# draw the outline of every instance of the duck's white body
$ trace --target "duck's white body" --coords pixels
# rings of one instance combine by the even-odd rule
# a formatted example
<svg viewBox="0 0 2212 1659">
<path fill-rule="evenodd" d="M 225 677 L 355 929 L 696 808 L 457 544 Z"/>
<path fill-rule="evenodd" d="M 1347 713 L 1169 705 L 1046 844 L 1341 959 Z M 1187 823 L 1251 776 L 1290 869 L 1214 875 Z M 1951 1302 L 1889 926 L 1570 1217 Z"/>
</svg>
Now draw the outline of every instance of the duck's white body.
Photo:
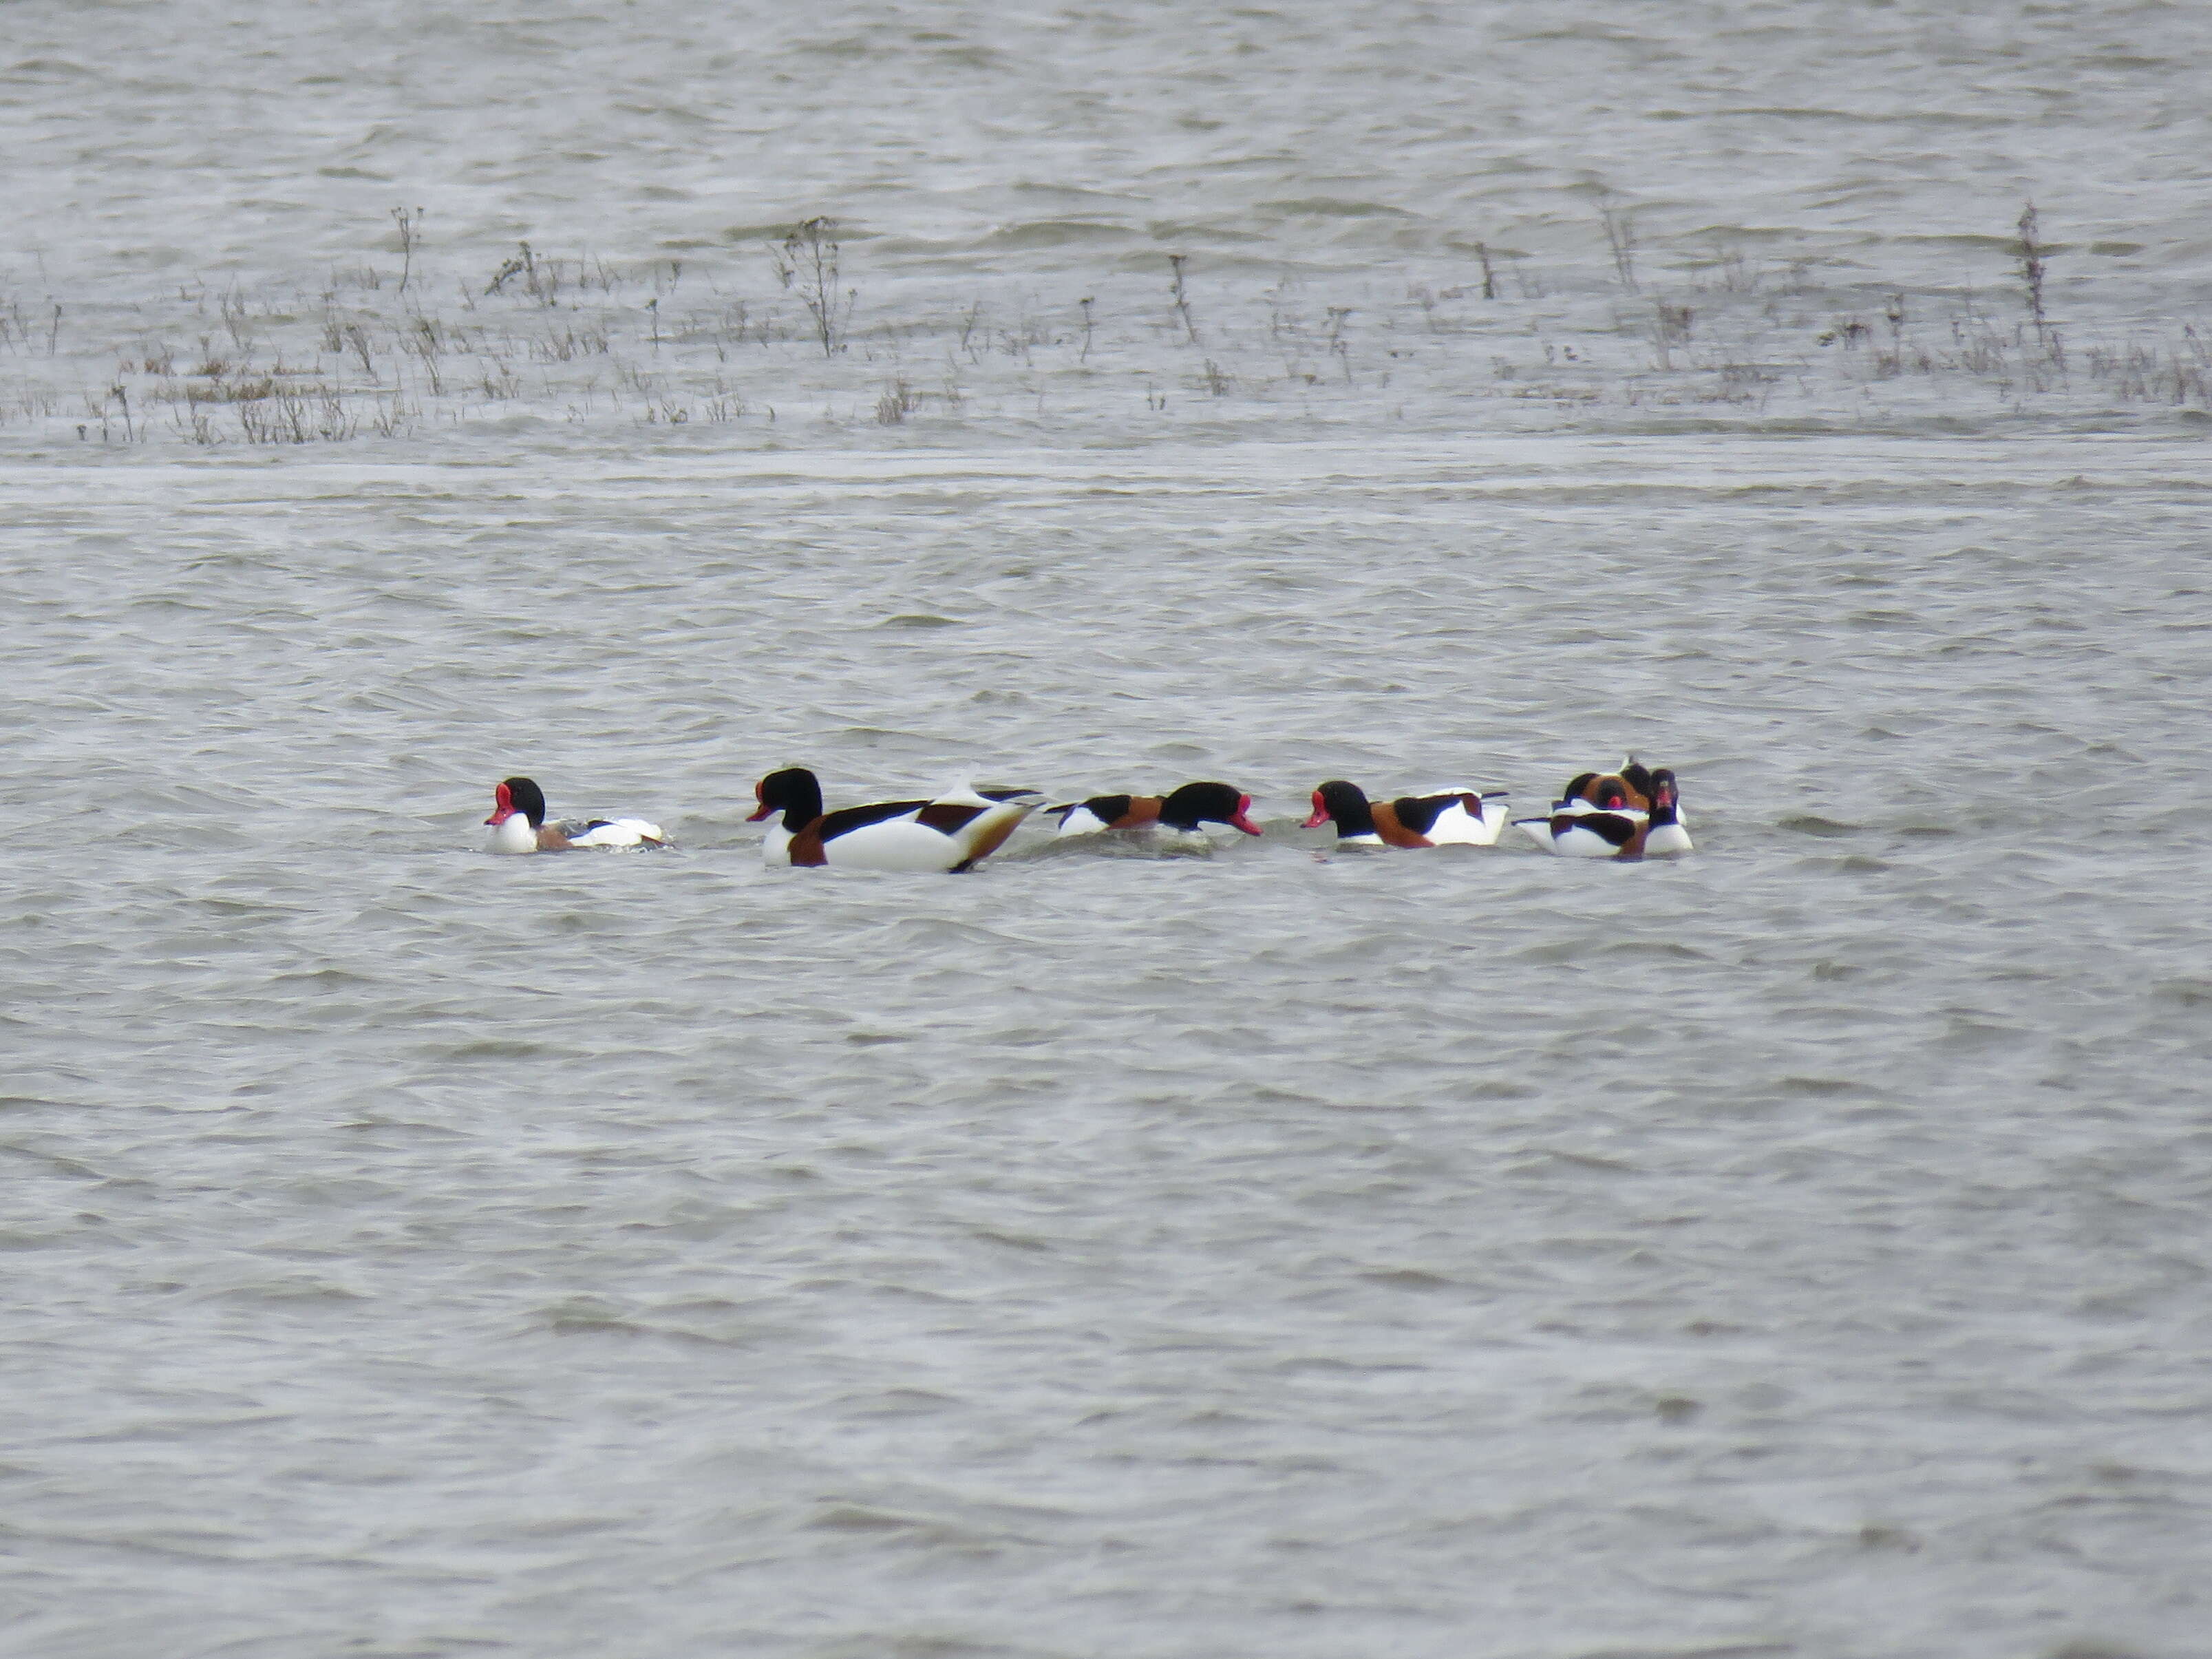
<svg viewBox="0 0 2212 1659">
<path fill-rule="evenodd" d="M 1176 825 L 1157 819 L 1135 824 L 1119 824 L 1102 820 L 1085 805 L 1078 805 L 1067 812 L 1054 832 L 1055 840 L 1104 834 L 1110 832 L 1149 844 L 1180 850 L 1194 850 L 1211 848 L 1216 844 L 1205 824 Z"/>
<path fill-rule="evenodd" d="M 639 818 L 546 821 L 543 791 L 531 780 L 516 777 L 497 785 L 494 815 L 485 821 L 489 827 L 485 850 L 496 854 L 520 854 L 578 848 L 623 848 L 665 845 L 667 839 L 657 824 Z"/>
<path fill-rule="evenodd" d="M 641 819 L 626 818 L 607 821 L 568 820 L 534 829 L 519 812 L 493 826 L 487 838 L 487 850 L 496 854 L 519 854 L 566 848 L 631 848 L 649 845 L 665 845 L 667 838 L 657 824 Z M 560 839 L 549 842 L 543 838 L 544 830 L 556 831 Z"/>
<path fill-rule="evenodd" d="M 580 823 L 574 820 L 564 821 L 560 826 L 572 848 L 624 848 L 665 842 L 666 838 L 659 825 L 641 819 L 624 818 Z"/>
<path fill-rule="evenodd" d="M 1469 812 L 1462 802 L 1456 802 L 1441 811 L 1424 834 L 1433 845 L 1465 845 L 1486 847 L 1494 845 L 1508 820 L 1507 795 L 1499 792 L 1486 795 L 1463 786 L 1449 786 L 1421 792 L 1424 796 L 1454 794 L 1475 797 L 1480 802 L 1480 814 Z"/>
<path fill-rule="evenodd" d="M 918 822 L 920 814 L 930 803 L 919 803 L 902 815 L 847 830 L 822 841 L 820 863 L 827 867 L 915 873 L 950 871 L 970 860 L 983 837 L 973 832 L 979 824 L 987 833 L 1001 822 L 1010 830 L 1034 809 L 1036 803 L 987 813 L 972 821 L 964 834 L 950 834 Z M 794 835 L 780 821 L 769 827 L 763 842 L 763 861 L 772 866 L 791 866 Z"/>
<path fill-rule="evenodd" d="M 1558 855 L 1589 858 L 1636 859 L 1680 855 L 1693 850 L 1693 842 L 1680 819 L 1680 807 L 1669 798 L 1649 811 L 1624 807 L 1600 807 L 1571 797 L 1555 803 L 1549 817 L 1514 820 L 1539 846 Z"/>
<path fill-rule="evenodd" d="M 1557 802 L 1550 817 L 1515 821 L 1540 848 L 1560 856 L 1617 858 L 1646 825 L 1648 814 L 1632 809 L 1601 809 L 1582 800 L 1568 799 Z"/>
<path fill-rule="evenodd" d="M 520 813 L 511 813 L 490 827 L 486 841 L 486 850 L 491 854 L 533 854 L 539 851 L 538 831 Z"/>
<path fill-rule="evenodd" d="M 1680 811 L 1679 781 L 1671 768 L 1644 769 L 1631 755 L 1614 775 L 1580 774 L 1568 783 L 1566 794 L 1553 803 L 1547 817 L 1515 821 L 1539 847 L 1560 856 L 1634 860 L 1688 853 L 1692 846 Z"/>
<path fill-rule="evenodd" d="M 1508 817 L 1504 792 L 1482 793 L 1466 787 L 1452 787 L 1389 799 L 1370 799 L 1359 787 L 1344 779 L 1328 781 L 1314 790 L 1313 811 L 1303 826 L 1310 829 L 1334 823 L 1339 847 L 1382 847 L 1425 848 L 1449 845 L 1486 847 L 1494 844 Z"/>
<path fill-rule="evenodd" d="M 795 812 L 783 810 L 764 832 L 762 854 L 767 864 L 921 873 L 963 870 L 990 854 L 1044 800 L 1042 795 L 1024 790 L 987 796 L 963 785 L 927 801 L 881 803 L 814 816 L 794 830 L 789 823 Z"/>
<path fill-rule="evenodd" d="M 1164 797 L 1131 794 L 1101 794 L 1068 806 L 1048 809 L 1059 814 L 1056 838 L 1070 838 L 1118 831 L 1142 836 L 1175 849 L 1203 850 L 1212 846 L 1205 827 L 1214 823 L 1254 838 L 1263 834 L 1262 827 L 1251 817 L 1252 797 L 1234 786 L 1213 780 L 1186 783 Z"/>
<path fill-rule="evenodd" d="M 1105 833 L 1111 826 L 1092 812 L 1087 805 L 1079 805 L 1071 809 L 1062 818 L 1055 833 L 1055 839 Z"/>
</svg>

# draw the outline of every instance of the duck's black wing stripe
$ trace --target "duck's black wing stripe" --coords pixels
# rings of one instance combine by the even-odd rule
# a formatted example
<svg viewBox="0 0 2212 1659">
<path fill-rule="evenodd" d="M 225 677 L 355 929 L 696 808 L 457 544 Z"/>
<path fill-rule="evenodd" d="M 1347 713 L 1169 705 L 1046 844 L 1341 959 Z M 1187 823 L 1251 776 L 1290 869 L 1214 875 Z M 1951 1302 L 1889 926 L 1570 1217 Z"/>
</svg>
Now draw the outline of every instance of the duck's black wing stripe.
<svg viewBox="0 0 2212 1659">
<path fill-rule="evenodd" d="M 1390 804 L 1401 826 L 1425 838 L 1443 812 L 1452 805 L 1468 801 L 1470 798 L 1458 792 L 1426 797 L 1398 799 Z M 1470 811 L 1472 816 L 1480 816 L 1480 799 L 1477 796 Z"/>
<path fill-rule="evenodd" d="M 1626 846 L 1633 837 L 1638 826 L 1637 821 L 1620 815 L 1604 812 L 1586 812 L 1579 814 L 1564 814 L 1554 817 L 1552 822 L 1553 834 L 1557 835 L 1569 829 L 1588 830 L 1616 848 Z"/>
<path fill-rule="evenodd" d="M 931 805 L 927 799 L 874 803 L 842 809 L 826 814 L 811 826 L 820 841 L 826 842 L 841 834 L 915 812 Z"/>
<path fill-rule="evenodd" d="M 933 802 L 927 805 L 916 816 L 917 823 L 948 835 L 952 835 L 992 808 L 959 803 Z"/>
</svg>

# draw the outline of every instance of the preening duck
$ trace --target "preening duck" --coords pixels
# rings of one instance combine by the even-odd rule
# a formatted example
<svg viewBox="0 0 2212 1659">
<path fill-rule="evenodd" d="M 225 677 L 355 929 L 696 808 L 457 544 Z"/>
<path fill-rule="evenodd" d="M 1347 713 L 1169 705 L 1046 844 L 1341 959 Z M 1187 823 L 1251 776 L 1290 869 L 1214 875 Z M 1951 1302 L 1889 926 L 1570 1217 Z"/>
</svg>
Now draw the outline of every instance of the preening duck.
<svg viewBox="0 0 2212 1659">
<path fill-rule="evenodd" d="M 486 850 L 496 854 L 526 854 L 580 848 L 619 848 L 667 845 L 667 840 L 659 825 L 637 818 L 566 820 L 547 824 L 545 799 L 540 787 L 526 776 L 505 779 L 495 787 L 494 813 L 484 821 L 491 828 Z"/>
<path fill-rule="evenodd" d="M 1348 781 L 1335 780 L 1323 783 L 1313 792 L 1313 814 L 1304 823 L 1310 829 L 1334 820 L 1340 845 L 1381 845 L 1412 848 L 1450 845 L 1492 846 L 1506 820 L 1505 793 L 1457 788 L 1382 802 L 1370 802 L 1361 789 Z"/>
<path fill-rule="evenodd" d="M 1678 783 L 1671 769 L 1636 769 L 1641 778 L 1631 779 L 1626 767 L 1621 774 L 1577 777 L 1547 817 L 1515 821 L 1540 847 L 1560 855 L 1630 860 L 1689 853 L 1693 846 L 1680 820 Z"/>
<path fill-rule="evenodd" d="M 1654 774 L 1630 755 L 1613 773 L 1585 772 L 1571 779 L 1562 793 L 1561 804 L 1576 799 L 1601 809 L 1623 806 L 1638 811 L 1648 811 L 1651 805 Z"/>
<path fill-rule="evenodd" d="M 1043 803 L 1042 795 L 1029 790 L 954 789 L 933 799 L 882 802 L 823 812 L 819 781 L 810 769 L 792 767 L 767 775 L 755 787 L 758 807 L 749 821 L 775 819 L 763 838 L 763 856 L 768 864 L 917 872 L 965 871 L 996 850 L 1030 813 Z"/>
<path fill-rule="evenodd" d="M 1063 837 L 1154 827 L 1189 834 L 1197 832 L 1201 823 L 1218 822 L 1255 837 L 1262 834 L 1261 827 L 1250 818 L 1251 797 L 1223 782 L 1206 781 L 1184 784 L 1165 798 L 1107 794 L 1049 809 L 1058 816 L 1057 836 Z"/>
</svg>

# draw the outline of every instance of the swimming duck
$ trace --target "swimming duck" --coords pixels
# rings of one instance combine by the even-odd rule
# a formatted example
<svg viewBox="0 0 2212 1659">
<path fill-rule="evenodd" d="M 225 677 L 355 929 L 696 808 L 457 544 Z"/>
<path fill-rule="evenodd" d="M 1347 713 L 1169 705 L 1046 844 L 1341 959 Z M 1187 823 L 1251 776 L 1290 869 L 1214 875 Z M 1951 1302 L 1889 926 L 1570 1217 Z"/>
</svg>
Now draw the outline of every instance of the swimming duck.
<svg viewBox="0 0 2212 1659">
<path fill-rule="evenodd" d="M 1251 836 L 1262 835 L 1261 828 L 1250 818 L 1251 797 L 1224 783 L 1209 781 L 1186 783 L 1165 798 L 1109 794 L 1051 809 L 1058 814 L 1058 837 L 1094 834 L 1111 830 L 1137 830 L 1154 826 L 1186 834 L 1196 833 L 1203 822 L 1219 822 Z"/>
<path fill-rule="evenodd" d="M 1608 774 L 1585 772 L 1571 779 L 1562 793 L 1561 801 L 1579 800 L 1595 807 L 1605 808 L 1610 804 L 1640 811 L 1650 811 L 1654 774 L 1632 755 L 1626 758 L 1618 770 Z"/>
<path fill-rule="evenodd" d="M 1334 820 L 1340 845 L 1382 845 L 1413 848 L 1447 845 L 1493 845 L 1505 821 L 1505 793 L 1457 788 L 1372 804 L 1357 786 L 1340 779 L 1322 783 L 1312 794 L 1314 811 L 1304 826 L 1310 829 Z"/>
<path fill-rule="evenodd" d="M 1652 773 L 1652 804 L 1648 818 L 1644 841 L 1641 850 L 1644 856 L 1671 856 L 1692 851 L 1694 846 L 1680 817 L 1678 785 L 1673 770 L 1662 768 Z"/>
<path fill-rule="evenodd" d="M 1548 817 L 1515 821 L 1540 846 L 1559 855 L 1631 860 L 1689 853 L 1693 846 L 1680 820 L 1678 783 L 1670 769 L 1646 771 L 1635 781 L 1622 775 L 1584 775 L 1573 780 Z"/>
<path fill-rule="evenodd" d="M 637 818 L 568 820 L 547 824 L 545 800 L 541 787 L 528 777 L 515 776 L 495 786 L 494 813 L 484 821 L 491 829 L 486 849 L 494 854 L 526 854 L 580 848 L 619 848 L 667 845 L 667 840 L 659 825 Z"/>
<path fill-rule="evenodd" d="M 782 817 L 767 830 L 763 857 L 769 864 L 905 872 L 961 872 L 970 868 L 999 848 L 1028 814 L 1042 804 L 1042 796 L 1032 791 L 956 788 L 933 799 L 880 802 L 824 812 L 818 779 L 807 769 L 793 767 L 768 775 L 755 787 L 758 807 L 749 822 Z"/>
</svg>

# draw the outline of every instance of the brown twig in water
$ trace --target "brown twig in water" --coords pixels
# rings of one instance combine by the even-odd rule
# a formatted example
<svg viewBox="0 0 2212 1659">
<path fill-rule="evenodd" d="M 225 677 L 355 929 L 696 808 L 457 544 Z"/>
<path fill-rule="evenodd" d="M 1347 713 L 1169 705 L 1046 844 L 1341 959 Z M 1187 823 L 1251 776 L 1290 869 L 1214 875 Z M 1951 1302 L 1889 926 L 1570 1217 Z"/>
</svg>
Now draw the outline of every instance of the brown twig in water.
<svg viewBox="0 0 2212 1659">
<path fill-rule="evenodd" d="M 2019 270 L 2025 287 L 2027 308 L 2039 339 L 2047 339 L 2047 326 L 2043 290 L 2045 276 L 2044 248 L 2038 240 L 2039 215 L 2031 199 L 2017 221 Z"/>
<path fill-rule="evenodd" d="M 1182 253 L 1171 253 L 1167 256 L 1173 273 L 1170 290 L 1174 308 L 1178 314 L 1185 329 L 1188 343 L 1197 345 L 1199 339 L 1188 302 L 1185 281 L 1184 267 L 1188 256 Z"/>
<path fill-rule="evenodd" d="M 783 288 L 796 289 L 814 322 L 815 332 L 826 357 L 835 356 L 857 301 L 857 289 L 848 289 L 842 301 L 838 295 L 840 243 L 835 238 L 836 221 L 818 215 L 793 227 L 779 246 L 771 244 L 771 257 Z"/>
<path fill-rule="evenodd" d="M 499 292 L 508 280 L 516 276 L 529 273 L 534 276 L 535 258 L 528 243 L 525 241 L 519 243 L 520 254 L 503 262 L 483 292 L 488 295 Z"/>
<path fill-rule="evenodd" d="M 1617 274 L 1624 288 L 1632 294 L 1640 289 L 1634 271 L 1635 240 L 1632 214 L 1625 210 L 1605 204 L 1600 208 L 1600 214 Z"/>
<path fill-rule="evenodd" d="M 388 210 L 397 227 L 403 258 L 403 270 L 398 291 L 403 295 L 406 292 L 411 275 L 411 258 L 418 240 L 417 226 L 424 210 L 418 206 L 411 210 L 403 207 L 395 207 Z"/>
</svg>

